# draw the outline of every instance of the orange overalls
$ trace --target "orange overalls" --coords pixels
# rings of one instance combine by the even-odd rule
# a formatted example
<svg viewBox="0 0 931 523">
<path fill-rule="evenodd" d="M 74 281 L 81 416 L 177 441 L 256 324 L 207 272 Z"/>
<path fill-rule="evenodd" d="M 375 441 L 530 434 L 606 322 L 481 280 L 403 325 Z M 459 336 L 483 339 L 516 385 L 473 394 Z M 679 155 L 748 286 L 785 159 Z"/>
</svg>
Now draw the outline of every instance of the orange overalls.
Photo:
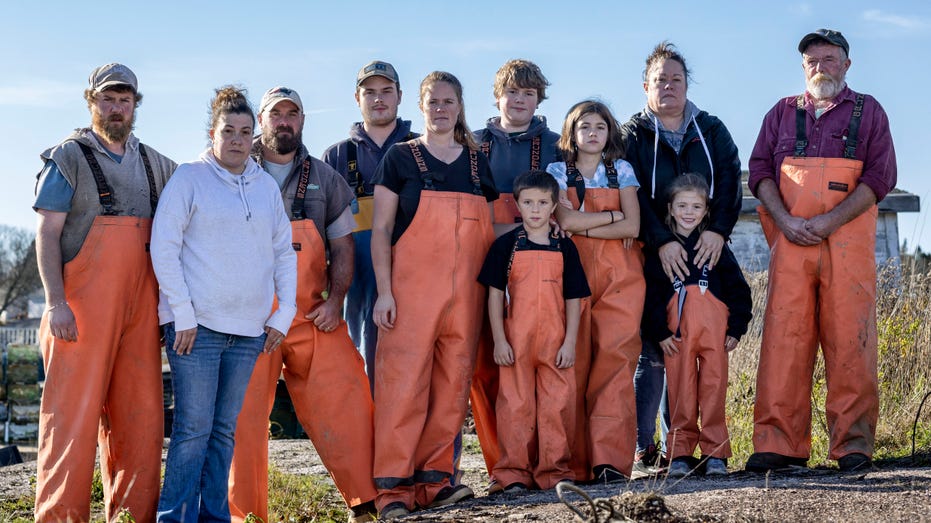
<svg viewBox="0 0 931 523">
<path fill-rule="evenodd" d="M 322 293 L 328 286 L 324 244 L 312 219 L 296 219 L 291 222 L 293 244 L 297 254 L 298 286 L 297 300 L 298 312 L 280 349 L 270 354 L 259 354 L 236 427 L 234 454 L 230 474 L 229 500 L 232 519 L 238 522 L 251 512 L 267 522 L 268 478 L 268 439 L 269 417 L 273 407 L 277 382 L 282 372 L 298 418 L 347 505 L 353 507 L 375 499 L 375 489 L 372 481 L 373 441 L 372 425 L 373 405 L 368 381 L 364 371 L 364 361 L 350 339 L 345 321 L 341 320 L 337 329 L 329 333 L 321 331 L 303 316 L 323 303 Z M 294 209 L 304 209 L 299 183 L 297 202 Z"/>
<path fill-rule="evenodd" d="M 667 304 L 668 327 L 682 339 L 678 343 L 679 353 L 665 356 L 670 416 L 670 430 L 667 436 L 667 447 L 670 459 L 693 455 L 695 448 L 700 445 L 703 456 L 726 458 L 731 456 L 725 411 L 728 370 L 728 356 L 725 346 L 729 307 L 707 290 L 707 274 L 703 274 L 696 283 L 684 285 L 677 277 L 674 286 L 678 289 Z M 702 425 L 699 430 L 699 413 Z"/>
<path fill-rule="evenodd" d="M 496 404 L 500 456 L 493 470 L 494 478 L 503 486 L 518 482 L 529 486 L 534 483 L 541 489 L 552 489 L 559 481 L 575 477 L 569 466 L 571 443 L 575 426 L 575 375 L 573 369 L 558 369 L 555 363 L 557 354 L 565 339 L 566 327 L 565 300 L 563 296 L 563 257 L 556 238 L 551 239 L 550 251 L 521 249 L 528 240 L 523 228 L 518 235 L 508 277 L 509 306 L 505 324 L 506 335 L 514 353 L 514 365 L 500 368 L 499 379 L 500 386 Z"/>
<path fill-rule="evenodd" d="M 638 241 L 629 249 L 625 249 L 622 241 L 590 238 L 576 233 L 572 238 L 578 249 L 592 294 L 589 300 L 582 300 L 582 306 L 575 362 L 577 392 L 576 403 L 577 418 L 571 466 L 579 482 L 592 479 L 592 466 L 610 465 L 629 477 L 632 469 L 636 438 L 636 409 L 633 385 L 633 376 L 641 350 L 640 325 L 645 299 L 644 258 Z M 609 184 L 608 188 L 584 188 L 584 182 L 575 167 L 567 164 L 567 178 L 577 188 L 566 192 L 575 210 L 580 208 L 580 193 L 584 194 L 585 212 L 621 211 L 616 170 L 611 162 L 605 162 Z"/>
<path fill-rule="evenodd" d="M 392 249 L 392 292 L 398 309 L 393 330 L 380 330 L 376 354 L 375 413 L 375 482 L 378 489 L 376 504 L 380 510 L 392 502 L 403 502 L 409 509 L 430 504 L 442 488 L 449 485 L 453 472 L 454 441 L 464 421 L 484 306 L 486 291 L 477 279 L 484 257 L 493 239 L 490 213 L 479 184 L 475 152 L 471 152 L 474 194 L 434 190 L 426 165 L 418 161 L 425 184 L 413 221 Z"/>
<path fill-rule="evenodd" d="M 110 215 L 110 189 L 96 161 L 90 162 L 105 213 L 96 217 L 77 256 L 62 267 L 66 298 L 75 318 L 79 336 L 76 342 L 68 342 L 51 336 L 47 311 L 43 316 L 38 336 L 46 367 L 46 379 L 40 409 L 35 521 L 89 521 L 90 496 L 96 449 L 98 445 L 107 520 L 115 520 L 121 509 L 128 509 L 137 521 L 154 521 L 159 493 L 164 414 L 158 320 L 158 287 L 148 252 L 151 228 L 151 218 Z M 146 159 L 146 174 L 153 189 L 154 177 Z M 154 212 L 158 196 L 150 195 Z"/>
<path fill-rule="evenodd" d="M 771 249 L 767 302 L 757 382 L 753 443 L 755 452 L 771 452 L 790 457 L 809 458 L 811 446 L 811 390 L 817 347 L 821 343 L 828 389 L 825 405 L 830 441 L 829 458 L 835 460 L 854 452 L 872 457 L 878 412 L 875 239 L 877 211 L 876 205 L 841 227 L 816 246 L 802 246 L 789 242 L 762 207 L 758 208 L 763 229 Z M 780 169 L 779 189 L 786 208 L 793 216 L 809 218 L 831 211 L 854 190 L 862 173 L 862 162 L 854 159 L 854 153 L 849 146 L 844 158 L 803 157 L 806 140 L 803 121 L 794 157 L 786 157 Z M 858 117 L 862 111 L 855 107 L 849 129 L 854 144 Z M 862 110 L 862 99 L 856 101 Z"/>
<path fill-rule="evenodd" d="M 485 314 L 478 350 L 475 369 L 470 394 L 470 401 L 475 427 L 487 469 L 490 475 L 500 456 L 495 405 L 499 387 L 499 369 L 493 358 L 494 344 L 487 318 Z M 522 222 L 514 194 L 502 194 L 493 202 L 494 224 L 512 224 Z M 541 168 L 541 136 L 535 136 L 531 143 L 531 153 L 530 170 L 537 170 Z M 484 154 L 490 157 L 490 142 L 483 142 L 481 146 Z"/>
</svg>

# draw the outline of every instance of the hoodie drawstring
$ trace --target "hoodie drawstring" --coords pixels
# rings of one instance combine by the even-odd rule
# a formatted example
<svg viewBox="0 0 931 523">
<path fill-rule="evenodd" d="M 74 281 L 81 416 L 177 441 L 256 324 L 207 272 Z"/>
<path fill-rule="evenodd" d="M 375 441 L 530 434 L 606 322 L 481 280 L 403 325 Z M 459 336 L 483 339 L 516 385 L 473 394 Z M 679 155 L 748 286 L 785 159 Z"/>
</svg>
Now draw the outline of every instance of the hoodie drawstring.
<svg viewBox="0 0 931 523">
<path fill-rule="evenodd" d="M 714 167 L 711 155 L 703 135 L 693 113 L 690 118 L 694 124 L 708 161 L 710 170 L 710 190 L 709 199 L 713 199 L 714 195 Z M 656 172 L 660 129 L 657 117 L 653 114 L 654 132 L 654 154 L 652 172 L 651 199 L 655 199 L 656 181 Z"/>
<path fill-rule="evenodd" d="M 247 221 L 251 220 L 252 215 L 250 206 L 246 197 L 244 188 L 245 182 L 243 176 L 239 175 L 237 178 L 237 185 L 239 189 L 239 192 L 244 211 Z"/>
</svg>

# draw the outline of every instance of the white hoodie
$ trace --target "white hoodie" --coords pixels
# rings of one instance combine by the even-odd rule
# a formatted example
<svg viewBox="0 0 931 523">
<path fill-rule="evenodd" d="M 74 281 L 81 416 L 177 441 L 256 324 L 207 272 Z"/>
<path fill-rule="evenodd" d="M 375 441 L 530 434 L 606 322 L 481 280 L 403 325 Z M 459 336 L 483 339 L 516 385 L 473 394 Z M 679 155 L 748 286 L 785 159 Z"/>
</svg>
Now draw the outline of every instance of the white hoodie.
<svg viewBox="0 0 931 523">
<path fill-rule="evenodd" d="M 179 165 L 161 194 L 153 225 L 151 244 L 151 258 L 160 289 L 159 322 L 163 325 L 173 321 L 177 331 L 195 328 L 198 324 L 221 333 L 254 337 L 262 334 L 266 325 L 286 334 L 296 312 L 296 256 L 291 245 L 291 228 L 276 182 L 250 158 L 242 175 L 234 175 L 219 165 L 209 148 L 196 161 Z M 272 315 L 273 298 L 277 294 L 279 309 Z"/>
</svg>

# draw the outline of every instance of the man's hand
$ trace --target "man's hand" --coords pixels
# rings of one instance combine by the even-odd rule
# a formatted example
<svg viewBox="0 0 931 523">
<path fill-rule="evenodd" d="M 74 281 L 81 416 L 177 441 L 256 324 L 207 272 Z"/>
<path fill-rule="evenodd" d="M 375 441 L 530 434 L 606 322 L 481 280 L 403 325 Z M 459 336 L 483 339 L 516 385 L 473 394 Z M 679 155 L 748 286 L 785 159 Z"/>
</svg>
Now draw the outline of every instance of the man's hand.
<svg viewBox="0 0 931 523">
<path fill-rule="evenodd" d="M 334 300 L 328 299 L 318 307 L 305 315 L 305 318 L 312 321 L 318 330 L 325 332 L 331 332 L 337 328 L 341 319 L 340 313 L 341 305 Z"/>
<path fill-rule="evenodd" d="M 715 232 L 706 230 L 702 232 L 696 245 L 697 252 L 695 259 L 695 266 L 702 267 L 706 262 L 712 268 L 717 265 L 725 242 L 723 236 Z"/>
<path fill-rule="evenodd" d="M 266 339 L 263 348 L 263 352 L 267 353 L 271 353 L 278 349 L 284 338 L 284 334 L 277 330 L 269 326 L 265 326 Z"/>
<path fill-rule="evenodd" d="M 798 245 L 805 246 L 811 246 L 819 244 L 823 238 L 810 230 L 809 225 L 809 221 L 799 217 L 789 215 L 788 217 L 776 223 L 789 241 Z"/>
<path fill-rule="evenodd" d="M 53 336 L 64 341 L 74 342 L 77 341 L 78 331 L 75 318 L 67 302 L 62 303 L 49 307 L 48 311 L 50 331 Z"/>
<path fill-rule="evenodd" d="M 196 338 L 197 330 L 196 325 L 195 327 L 175 332 L 175 340 L 172 348 L 177 354 L 181 355 L 190 354 L 192 350 L 194 342 Z"/>
<path fill-rule="evenodd" d="M 661 246 L 658 251 L 659 257 L 664 271 L 671 281 L 674 275 L 684 281 L 689 272 L 687 266 L 687 254 L 683 246 L 678 241 L 671 241 Z"/>
</svg>

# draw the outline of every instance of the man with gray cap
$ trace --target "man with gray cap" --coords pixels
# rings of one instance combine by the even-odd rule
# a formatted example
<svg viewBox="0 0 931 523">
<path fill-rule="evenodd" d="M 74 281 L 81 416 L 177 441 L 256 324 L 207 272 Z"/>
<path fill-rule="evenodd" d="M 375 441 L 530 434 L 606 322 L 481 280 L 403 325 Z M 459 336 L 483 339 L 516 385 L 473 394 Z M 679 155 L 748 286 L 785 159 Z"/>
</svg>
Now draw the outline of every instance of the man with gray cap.
<svg viewBox="0 0 931 523">
<path fill-rule="evenodd" d="M 372 392 L 374 392 L 375 358 L 377 331 L 372 314 L 377 292 L 370 248 L 374 189 L 372 178 L 378 164 L 393 144 L 415 138 L 420 135 L 411 132 L 411 122 L 398 117 L 397 112 L 402 93 L 397 72 L 390 63 L 375 60 L 365 65 L 357 74 L 355 98 L 362 115 L 362 122 L 355 122 L 350 129 L 350 137 L 329 147 L 323 155 L 323 161 L 341 173 L 353 190 L 354 197 L 352 208 L 356 223 L 353 233 L 355 245 L 355 272 L 345 303 L 345 316 L 353 341 L 365 358 L 367 372 Z"/>
<path fill-rule="evenodd" d="M 91 127 L 78 129 L 59 144 L 40 154 L 44 164 L 38 179 L 34 208 L 38 214 L 37 255 L 47 303 L 39 334 L 47 373 L 40 411 L 35 512 L 36 521 L 87 521 L 90 513 L 90 493 L 97 443 L 99 447 L 107 520 L 114 520 L 122 509 L 127 509 L 137 521 L 154 521 L 159 491 L 163 421 L 160 346 L 157 313 L 158 289 L 148 253 L 151 223 L 160 193 L 177 164 L 140 142 L 132 133 L 136 110 L 142 99 L 134 73 L 127 66 L 113 62 L 93 70 L 84 96 L 92 117 Z"/>
<path fill-rule="evenodd" d="M 363 360 L 350 339 L 340 311 L 353 274 L 353 229 L 355 225 L 350 206 L 354 194 L 338 172 L 309 154 L 301 139 L 305 116 L 300 95 L 288 87 L 275 87 L 264 93 L 257 117 L 262 134 L 254 140 L 252 156 L 278 183 L 291 220 L 293 245 L 298 257 L 297 313 L 279 351 L 258 356 L 237 424 L 230 480 L 230 510 L 234 521 L 242 521 L 250 512 L 267 522 L 268 419 L 273 406 L 277 382 L 282 372 L 298 419 L 333 478 L 336 487 L 351 510 L 350 522 L 373 521 L 375 490 L 373 479 L 373 404 L 365 374 Z"/>
<path fill-rule="evenodd" d="M 873 97 L 852 91 L 846 84 L 846 73 L 850 65 L 848 40 L 838 31 L 821 29 L 804 36 L 798 45 L 807 86 L 805 94 L 784 98 L 766 115 L 749 162 L 749 188 L 761 200 L 760 220 L 771 250 L 767 300 L 758 373 L 753 435 L 754 453 L 747 461 L 746 470 L 762 472 L 794 466 L 806 466 L 811 450 L 811 392 L 816 350 L 821 346 L 828 390 L 825 407 L 830 441 L 829 454 L 842 471 L 871 469 L 878 410 L 875 250 L 877 205 L 896 184 L 896 160 L 887 114 Z"/>
</svg>

